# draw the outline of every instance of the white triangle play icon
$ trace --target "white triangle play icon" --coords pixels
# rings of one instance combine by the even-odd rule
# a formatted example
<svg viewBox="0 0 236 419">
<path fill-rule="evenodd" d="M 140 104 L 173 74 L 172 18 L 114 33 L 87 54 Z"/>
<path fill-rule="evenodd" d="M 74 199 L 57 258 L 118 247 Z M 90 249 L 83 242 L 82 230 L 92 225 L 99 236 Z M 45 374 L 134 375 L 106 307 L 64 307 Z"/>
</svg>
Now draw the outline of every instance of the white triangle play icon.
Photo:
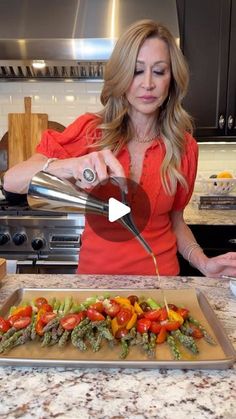
<svg viewBox="0 0 236 419">
<path fill-rule="evenodd" d="M 119 201 L 114 198 L 109 198 L 109 206 L 108 217 L 110 222 L 113 222 L 117 220 L 127 214 L 130 213 L 131 209 L 126 205 Z"/>
</svg>

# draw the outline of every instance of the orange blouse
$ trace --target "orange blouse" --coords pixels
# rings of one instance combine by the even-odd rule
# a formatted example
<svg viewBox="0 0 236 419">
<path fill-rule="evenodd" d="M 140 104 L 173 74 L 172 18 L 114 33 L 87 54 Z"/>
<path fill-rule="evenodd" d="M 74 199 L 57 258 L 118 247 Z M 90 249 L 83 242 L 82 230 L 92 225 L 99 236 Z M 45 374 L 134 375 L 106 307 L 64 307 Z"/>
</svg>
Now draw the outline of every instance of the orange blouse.
<svg viewBox="0 0 236 419">
<path fill-rule="evenodd" d="M 188 192 L 179 183 L 175 196 L 166 195 L 161 183 L 160 172 L 160 167 L 165 154 L 165 148 L 162 140 L 154 141 L 146 151 L 144 158 L 140 184 L 147 194 L 150 202 L 150 208 L 151 214 L 148 222 L 141 234 L 152 249 L 156 257 L 160 275 L 177 275 L 179 271 L 179 266 L 176 254 L 177 250 L 176 239 L 171 226 L 170 215 L 171 211 L 182 211 L 189 201 L 193 190 L 197 170 L 198 148 L 196 141 L 190 134 L 186 133 L 186 150 L 182 158 L 181 165 L 182 173 L 188 181 L 189 187 Z M 78 273 L 87 274 L 142 275 L 155 275 L 155 269 L 153 261 L 150 256 L 135 238 L 126 241 L 112 242 L 97 235 L 86 221 L 79 258 Z M 48 129 L 43 135 L 40 143 L 35 150 L 48 157 L 64 158 L 79 157 L 91 151 L 86 135 L 89 123 L 96 120 L 97 116 L 86 114 L 79 117 L 61 133 Z M 117 156 L 124 169 L 125 173 L 128 179 L 130 168 L 130 155 L 126 145 Z M 114 223 L 110 223 L 101 216 L 97 216 L 102 225 L 106 225 L 112 231 Z M 94 129 L 94 137 L 98 138 L 102 132 L 98 129 Z"/>
</svg>

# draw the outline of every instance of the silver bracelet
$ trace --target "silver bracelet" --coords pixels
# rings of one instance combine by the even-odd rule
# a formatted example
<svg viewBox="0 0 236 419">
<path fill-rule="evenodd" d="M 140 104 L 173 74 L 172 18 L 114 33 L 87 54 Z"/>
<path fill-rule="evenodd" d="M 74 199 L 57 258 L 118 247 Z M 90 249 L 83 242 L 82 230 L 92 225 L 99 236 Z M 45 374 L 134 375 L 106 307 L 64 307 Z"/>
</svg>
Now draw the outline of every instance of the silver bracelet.
<svg viewBox="0 0 236 419">
<path fill-rule="evenodd" d="M 42 171 L 45 171 L 46 172 L 50 164 L 51 163 L 56 160 L 58 159 L 56 158 L 51 158 L 47 159 L 47 160 L 42 169 Z"/>
<path fill-rule="evenodd" d="M 200 245 L 195 241 L 191 242 L 184 248 L 184 249 L 182 253 L 183 257 L 186 259 L 188 259 L 188 255 L 190 250 L 193 248 L 200 247 Z"/>
<path fill-rule="evenodd" d="M 191 263 L 191 260 L 190 260 L 192 253 L 195 249 L 200 249 L 202 250 L 199 244 L 196 243 L 195 246 L 192 246 L 188 253 L 187 259 L 189 264 L 193 266 Z"/>
</svg>

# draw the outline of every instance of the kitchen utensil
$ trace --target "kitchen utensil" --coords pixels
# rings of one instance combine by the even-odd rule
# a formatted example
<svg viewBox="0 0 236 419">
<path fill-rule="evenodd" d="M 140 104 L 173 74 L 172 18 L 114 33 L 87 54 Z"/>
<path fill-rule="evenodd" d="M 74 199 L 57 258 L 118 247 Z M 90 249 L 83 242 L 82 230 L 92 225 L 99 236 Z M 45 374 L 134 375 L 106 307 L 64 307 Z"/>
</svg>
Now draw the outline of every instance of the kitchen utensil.
<svg viewBox="0 0 236 419">
<path fill-rule="evenodd" d="M 9 167 L 8 159 L 9 151 L 8 142 L 9 132 L 7 131 L 3 136 L 0 142 L 0 175 L 4 173 Z M 49 120 L 48 123 L 47 128 L 50 129 L 60 132 L 64 132 L 65 127 L 64 125 L 58 122 Z M 14 156 L 11 160 L 16 158 Z M 32 155 L 35 151 L 34 149 Z M 13 152 L 14 154 L 14 149 Z"/>
<path fill-rule="evenodd" d="M 6 260 L 2 258 L 0 258 L 0 280 L 4 278 L 6 274 Z"/>
<path fill-rule="evenodd" d="M 108 218 L 109 214 L 109 207 L 108 203 L 97 199 L 77 188 L 69 181 L 64 179 L 62 180 L 55 176 L 45 172 L 38 172 L 32 179 L 29 186 L 27 198 L 29 206 L 34 209 L 59 212 L 74 213 L 76 212 L 81 213 L 91 213 L 103 215 Z M 120 218 L 119 222 L 123 224 L 137 239 L 143 246 L 148 253 L 152 255 L 152 250 L 141 235 L 134 224 L 130 214 L 127 214 Z M 122 193 L 123 200 L 124 202 L 124 194 Z M 116 180 L 112 177 L 112 181 Z"/>
<path fill-rule="evenodd" d="M 43 132 L 47 129 L 48 125 L 48 114 L 31 113 L 31 97 L 25 97 L 24 100 L 25 109 L 25 113 L 10 113 L 8 116 L 8 134 L 9 166 L 10 167 L 29 158 L 35 151 L 35 148 L 39 141 Z"/>
</svg>

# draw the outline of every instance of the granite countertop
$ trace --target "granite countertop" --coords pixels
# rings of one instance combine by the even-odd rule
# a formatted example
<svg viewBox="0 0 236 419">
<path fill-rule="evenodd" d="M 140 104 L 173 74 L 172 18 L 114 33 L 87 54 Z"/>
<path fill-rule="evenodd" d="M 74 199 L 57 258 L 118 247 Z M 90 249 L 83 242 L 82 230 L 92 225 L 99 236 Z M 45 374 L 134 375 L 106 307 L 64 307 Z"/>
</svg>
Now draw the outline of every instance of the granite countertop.
<svg viewBox="0 0 236 419">
<path fill-rule="evenodd" d="M 190 225 L 196 224 L 215 225 L 236 225 L 236 210 L 202 210 L 198 209 L 198 203 L 193 199 L 185 209 L 184 214 L 184 218 L 186 223 Z"/>
<path fill-rule="evenodd" d="M 236 408 L 236 364 L 233 368 L 222 370 L 209 370 L 125 369 L 53 368 L 0 366 L 0 419 L 23 418 L 97 418 L 101 419 L 110 418 L 118 419 L 129 418 L 139 419 L 144 418 L 197 418 L 234 419 Z M 121 277 L 73 275 L 18 275 L 6 275 L 0 286 L 0 305 L 16 289 L 22 287 L 51 288 L 126 288 L 149 288 L 157 286 L 156 277 Z M 190 277 L 162 277 L 162 286 L 166 288 L 198 288 L 204 293 L 223 325 L 231 341 L 236 349 L 236 298 L 230 293 L 228 281 Z"/>
</svg>

